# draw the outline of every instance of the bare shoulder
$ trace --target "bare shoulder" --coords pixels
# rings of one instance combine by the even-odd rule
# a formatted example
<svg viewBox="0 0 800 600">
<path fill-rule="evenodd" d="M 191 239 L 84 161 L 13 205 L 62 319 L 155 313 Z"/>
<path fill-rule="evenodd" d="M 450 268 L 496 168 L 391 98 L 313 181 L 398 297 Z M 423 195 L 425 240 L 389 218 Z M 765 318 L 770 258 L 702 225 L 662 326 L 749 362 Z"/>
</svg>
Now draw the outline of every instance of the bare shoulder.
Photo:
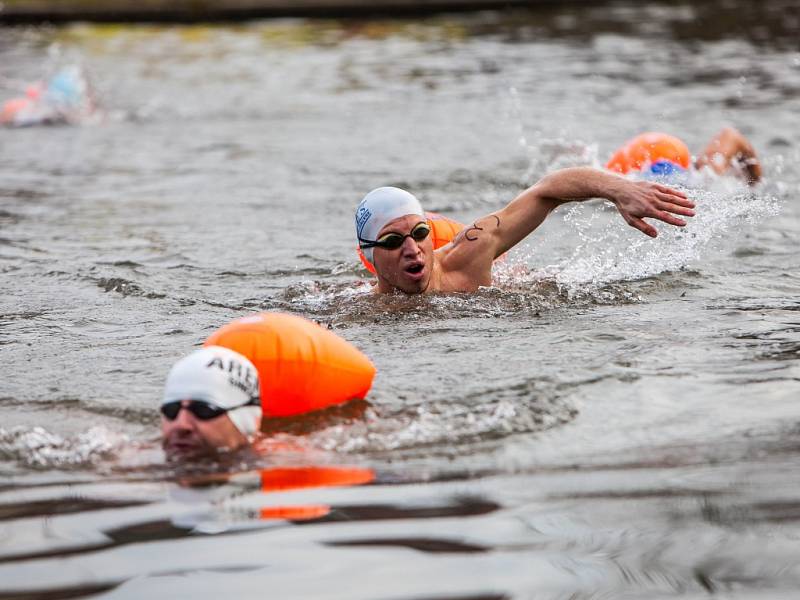
<svg viewBox="0 0 800 600">
<path fill-rule="evenodd" d="M 493 213 L 475 221 L 459 232 L 452 242 L 436 251 L 436 257 L 441 280 L 441 291 L 472 291 L 483 285 L 491 285 L 491 270 L 497 244 L 496 233 L 500 225 L 500 219 Z"/>
<path fill-rule="evenodd" d="M 496 243 L 496 233 L 500 226 L 500 218 L 494 214 L 490 214 L 475 221 L 471 224 L 464 227 L 449 244 L 440 249 L 442 261 L 451 267 L 455 267 L 463 262 L 472 263 L 486 255 L 490 255 Z M 495 256 L 489 256 L 489 263 L 493 260 Z"/>
</svg>

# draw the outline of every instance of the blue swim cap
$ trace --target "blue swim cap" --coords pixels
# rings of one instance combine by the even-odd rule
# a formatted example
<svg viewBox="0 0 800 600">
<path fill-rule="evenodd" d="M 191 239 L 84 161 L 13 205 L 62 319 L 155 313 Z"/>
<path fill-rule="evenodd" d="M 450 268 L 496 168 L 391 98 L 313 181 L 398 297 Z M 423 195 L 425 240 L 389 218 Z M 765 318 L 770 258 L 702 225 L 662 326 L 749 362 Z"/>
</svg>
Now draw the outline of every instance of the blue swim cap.
<svg viewBox="0 0 800 600">
<path fill-rule="evenodd" d="M 60 107 L 77 107 L 84 101 L 86 94 L 86 86 L 80 71 L 76 68 L 65 68 L 58 72 L 50 78 L 47 84 L 45 95 L 48 101 L 53 105 Z"/>
<path fill-rule="evenodd" d="M 661 159 L 651 164 L 649 168 L 650 174 L 658 176 L 668 176 L 682 174 L 686 173 L 687 170 L 681 166 L 671 161 L 665 159 Z"/>
</svg>

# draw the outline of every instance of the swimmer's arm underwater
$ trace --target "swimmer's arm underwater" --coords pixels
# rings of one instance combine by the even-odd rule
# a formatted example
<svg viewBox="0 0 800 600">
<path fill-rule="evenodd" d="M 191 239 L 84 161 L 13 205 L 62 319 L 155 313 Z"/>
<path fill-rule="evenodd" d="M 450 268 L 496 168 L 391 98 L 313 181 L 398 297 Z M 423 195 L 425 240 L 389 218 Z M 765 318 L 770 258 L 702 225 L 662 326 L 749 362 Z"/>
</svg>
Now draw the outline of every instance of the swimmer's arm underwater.
<svg viewBox="0 0 800 600">
<path fill-rule="evenodd" d="M 493 215 L 501 224 L 493 232 L 496 243 L 496 257 L 507 251 L 538 227 L 552 210 L 563 203 L 598 198 L 607 199 L 613 203 L 627 223 L 650 237 L 657 237 L 657 230 L 642 218 L 653 218 L 675 226 L 686 226 L 686 221 L 673 215 L 694 216 L 694 203 L 681 192 L 660 184 L 649 182 L 634 182 L 606 172 L 587 167 L 576 167 L 560 170 L 546 176 L 521 194 L 503 209 Z"/>
</svg>

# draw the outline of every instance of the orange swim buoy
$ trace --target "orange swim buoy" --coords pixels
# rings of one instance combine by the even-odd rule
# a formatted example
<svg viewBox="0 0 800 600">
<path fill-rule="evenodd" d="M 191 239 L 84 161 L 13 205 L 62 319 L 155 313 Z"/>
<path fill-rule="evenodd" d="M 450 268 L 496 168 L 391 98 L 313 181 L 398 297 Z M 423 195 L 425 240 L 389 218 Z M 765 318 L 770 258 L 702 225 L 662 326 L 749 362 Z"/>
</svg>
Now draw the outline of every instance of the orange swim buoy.
<svg viewBox="0 0 800 600">
<path fill-rule="evenodd" d="M 431 228 L 431 236 L 433 243 L 434 250 L 443 247 L 452 241 L 455 237 L 465 226 L 457 221 L 433 212 L 425 212 L 428 224 Z M 360 248 L 357 248 L 358 255 L 362 263 L 371 274 L 376 274 L 375 268 L 365 257 Z"/>
<path fill-rule="evenodd" d="M 229 348 L 245 356 L 254 364 L 259 374 L 262 407 L 265 418 L 293 416 L 344 403 L 354 399 L 363 399 L 370 389 L 376 370 L 370 360 L 351 344 L 319 325 L 299 316 L 277 313 L 263 313 L 258 315 L 240 318 L 214 332 L 205 342 L 204 346 L 217 345 Z"/>
<path fill-rule="evenodd" d="M 8 100 L 0 106 L 0 124 L 16 124 L 20 116 L 24 117 L 25 113 L 34 111 L 36 104 L 39 100 L 42 94 L 42 84 L 32 84 L 27 87 L 25 93 L 25 97 L 19 97 Z"/>
<path fill-rule="evenodd" d="M 0 109 L 0 123 L 5 124 L 11 124 L 16 120 L 16 116 L 32 106 L 32 100 L 26 97 L 22 98 L 14 98 L 5 102 Z"/>
<path fill-rule="evenodd" d="M 464 229 L 465 225 L 452 219 L 433 212 L 426 212 L 426 216 L 431 229 L 431 233 L 434 249 L 440 248 L 446 245 L 452 241 L 458 233 Z"/>
<path fill-rule="evenodd" d="M 638 171 L 650 165 L 663 160 L 668 161 L 685 169 L 689 168 L 691 160 L 689 150 L 685 143 L 678 138 L 667 134 L 656 132 L 649 132 L 641 134 L 630 140 L 614 153 L 606 165 L 606 169 L 624 174 L 634 171 Z"/>
</svg>

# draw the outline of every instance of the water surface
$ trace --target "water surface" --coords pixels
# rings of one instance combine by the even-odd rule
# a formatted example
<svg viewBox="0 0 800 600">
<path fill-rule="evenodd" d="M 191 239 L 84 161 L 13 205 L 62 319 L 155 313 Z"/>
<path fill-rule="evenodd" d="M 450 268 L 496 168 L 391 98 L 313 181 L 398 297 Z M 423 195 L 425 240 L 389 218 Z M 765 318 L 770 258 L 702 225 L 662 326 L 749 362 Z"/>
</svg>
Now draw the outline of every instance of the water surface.
<svg viewBox="0 0 800 600">
<path fill-rule="evenodd" d="M 615 4 L 597 8 L 444 16 L 415 21 L 271 21 L 219 27 L 91 26 L 4 29 L 0 34 L 0 70 L 5 98 L 14 94 L 13 81 L 36 79 L 60 64 L 80 64 L 92 78 L 105 113 L 81 126 L 0 130 L 0 473 L 0 597 L 254 597 L 268 590 L 277 597 L 423 599 L 728 597 L 791 598 L 800 581 L 798 470 L 800 313 L 797 247 L 800 136 L 795 119 L 800 82 L 799 23 L 790 2 L 761 7 Z M 666 230 L 654 242 L 629 229 L 611 208 L 598 202 L 560 209 L 496 269 L 494 285 L 475 294 L 374 298 L 354 251 L 351 211 L 365 192 L 382 184 L 408 187 L 430 209 L 464 221 L 496 210 L 541 176 L 559 166 L 602 163 L 618 145 L 642 130 L 668 130 L 697 151 L 721 126 L 740 127 L 764 158 L 766 181 L 753 191 L 727 180 L 691 192 L 699 214 L 685 230 Z M 155 409 L 169 365 L 230 319 L 261 310 L 286 310 L 324 323 L 368 354 L 380 371 L 366 406 L 281 425 L 249 456 L 203 473 L 179 473 L 162 462 Z M 375 474 L 361 485 L 312 487 L 313 468 L 365 469 Z"/>
</svg>

